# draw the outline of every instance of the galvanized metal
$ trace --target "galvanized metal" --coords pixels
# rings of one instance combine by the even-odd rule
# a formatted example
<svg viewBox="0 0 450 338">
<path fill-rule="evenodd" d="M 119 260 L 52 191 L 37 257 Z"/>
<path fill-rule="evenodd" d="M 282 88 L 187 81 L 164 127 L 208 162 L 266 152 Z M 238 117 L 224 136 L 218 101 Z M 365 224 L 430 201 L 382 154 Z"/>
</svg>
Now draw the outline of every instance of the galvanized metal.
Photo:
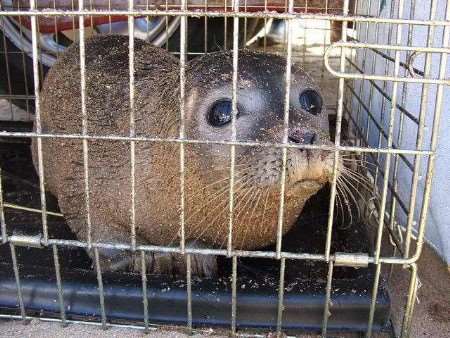
<svg viewBox="0 0 450 338">
<path fill-rule="evenodd" d="M 445 20 L 436 20 L 437 0 L 432 0 L 429 20 L 416 19 L 414 0 L 408 18 L 404 17 L 405 0 L 392 0 L 388 18 L 381 16 L 381 1 L 356 1 L 353 8 L 349 8 L 349 0 L 343 1 L 343 8 L 336 12 L 326 0 L 323 8 L 313 8 L 308 2 L 298 7 L 294 1 L 236 0 L 229 2 L 220 0 L 170 1 L 159 7 L 147 1 L 106 1 L 95 1 L 87 8 L 84 1 L 79 1 L 78 8 L 61 6 L 68 1 L 53 2 L 52 8 L 38 7 L 46 1 L 15 1 L 23 7 L 0 7 L 0 22 L 3 28 L 6 18 L 26 18 L 30 20 L 32 51 L 13 53 L 4 48 L 9 92 L 0 96 L 7 99 L 35 100 L 35 130 L 31 132 L 0 131 L 1 138 L 36 138 L 40 199 L 40 209 L 5 202 L 0 171 L 0 211 L 1 241 L 10 245 L 20 316 L 10 315 L 0 317 L 28 319 L 22 293 L 16 246 L 41 248 L 52 246 L 61 324 L 75 322 L 66 318 L 59 254 L 59 248 L 76 247 L 93 250 L 98 285 L 101 322 L 101 327 L 120 326 L 109 322 L 105 310 L 104 291 L 99 249 L 128 250 L 140 257 L 144 320 L 142 326 L 130 325 L 147 331 L 153 328 L 149 320 L 149 301 L 147 291 L 147 256 L 153 253 L 184 254 L 186 261 L 186 328 L 194 333 L 192 314 L 192 255 L 211 255 L 232 257 L 230 332 L 238 337 L 238 257 L 269 258 L 279 260 L 280 268 L 277 307 L 277 336 L 283 336 L 283 320 L 286 259 L 293 265 L 299 260 L 328 263 L 322 324 L 322 336 L 327 336 L 329 318 L 333 309 L 331 301 L 334 267 L 375 268 L 366 336 L 371 337 L 383 265 L 391 264 L 410 269 L 410 280 L 401 333 L 406 338 L 409 334 L 417 289 L 417 263 L 423 246 L 435 161 L 439 124 L 443 107 L 444 87 L 450 85 L 450 79 L 446 75 L 450 36 L 450 4 L 447 3 Z M 240 22 L 256 17 L 263 20 L 280 19 L 286 20 L 285 43 L 286 67 L 284 83 L 283 137 L 281 143 L 242 141 L 237 139 L 236 125 L 238 96 Z M 338 79 L 335 140 L 333 145 L 312 145 L 292 144 L 288 143 L 290 89 L 293 58 L 293 23 L 295 19 L 337 21 L 342 25 L 342 41 L 333 43 L 327 48 L 324 39 L 323 61 L 325 70 Z M 180 125 L 178 138 L 136 137 L 134 59 L 134 22 L 140 16 L 165 16 L 166 36 L 169 37 L 169 18 L 180 20 L 180 49 L 175 53 L 180 59 Z M 129 37 L 129 136 L 96 135 L 89 132 L 86 105 L 86 85 L 85 40 L 88 21 L 107 15 L 110 23 L 121 15 L 127 20 Z M 228 30 L 227 20 L 232 20 L 232 114 L 230 139 L 219 141 L 188 139 L 185 132 L 186 66 L 188 55 L 199 55 L 208 51 L 208 20 L 217 17 L 225 18 L 224 31 Z M 322 253 L 296 253 L 283 251 L 282 240 L 286 181 L 287 149 L 319 149 L 334 152 L 334 166 L 325 244 Z M 276 246 L 275 251 L 237 250 L 233 247 L 233 223 L 236 146 L 276 148 L 280 150 L 282 167 L 281 171 Z M 38 20 L 53 20 L 56 26 L 58 17 L 65 17 L 78 26 L 79 44 L 82 131 L 78 134 L 55 134 L 42 132 L 39 87 L 42 82 L 39 59 Z M 216 144 L 230 147 L 228 225 L 227 244 L 225 249 L 210 249 L 191 248 L 185 241 L 185 146 L 192 144 Z M 135 173 L 135 158 L 136 142 L 170 143 L 179 146 L 180 222 L 179 246 L 140 245 L 136 242 Z M 130 241 L 126 243 L 105 243 L 93 241 L 91 236 L 89 172 L 89 140 L 125 141 L 130 143 Z M 51 138 L 81 140 L 83 147 L 83 162 L 87 241 L 50 238 L 48 234 L 47 216 L 64 216 L 46 209 L 42 140 Z M 372 210 L 376 235 L 374 252 L 360 253 L 331 252 L 338 179 L 339 160 L 344 152 L 357 153 L 374 164 L 375 170 L 373 185 L 374 189 L 372 198 L 380 202 Z M 34 94 L 13 95 L 8 57 L 22 57 L 23 63 L 27 54 L 32 54 L 33 64 Z M 4 208 L 25 212 L 40 213 L 42 218 L 42 234 L 31 236 L 14 233 L 5 222 Z M 203 52 L 189 52 L 187 47 L 188 21 L 190 17 L 204 19 Z M 399 167 L 402 162 L 413 176 L 409 200 L 405 201 L 398 192 Z M 418 204 L 418 186 L 421 164 L 428 159 L 423 201 L 416 237 L 413 233 Z M 418 114 L 405 107 L 409 86 L 422 85 L 422 94 Z M 418 128 L 416 145 L 408 150 L 402 145 L 406 118 Z M 342 123 L 347 118 L 358 138 L 356 144 L 344 145 L 342 141 Z M 427 46 L 414 46 L 412 32 L 415 25 L 427 28 Z M 430 145 L 425 144 L 425 116 L 433 114 L 433 125 Z M 382 255 L 384 230 L 395 248 L 392 255 Z M 431 68 L 431 54 L 440 54 L 439 74 L 433 78 Z M 431 94 L 430 85 L 436 86 L 435 109 L 429 112 L 427 105 Z M 413 67 L 414 55 L 425 54 L 424 70 Z M 399 225 L 396 220 L 398 206 L 407 216 L 407 224 Z M 381 25 L 390 25 L 386 43 L 381 43 Z M 443 32 L 442 46 L 436 46 L 433 37 L 440 28 Z M 375 127 L 378 138 L 375 146 L 369 142 L 370 129 Z M 374 106 L 375 94 L 382 99 L 379 115 Z M 375 75 L 380 59 L 383 67 L 383 75 Z M 369 42 L 369 27 L 374 27 L 374 42 Z M 349 38 L 350 22 L 358 35 Z M 340 50 L 337 71 L 334 54 Z M 267 38 L 264 34 L 262 49 L 267 50 Z M 406 45 L 403 40 L 404 26 L 408 35 Z M 400 114 L 397 136 L 395 117 Z M 374 3 L 379 14 L 372 17 Z M 305 43 L 302 53 L 305 60 L 307 49 Z M 245 23 L 243 34 L 246 42 L 247 27 Z M 400 60 L 403 53 L 409 56 L 405 61 Z M 368 96 L 364 91 L 365 85 L 369 85 Z M 308 34 L 305 26 L 304 41 Z M 414 242 L 417 248 L 411 253 Z"/>
</svg>

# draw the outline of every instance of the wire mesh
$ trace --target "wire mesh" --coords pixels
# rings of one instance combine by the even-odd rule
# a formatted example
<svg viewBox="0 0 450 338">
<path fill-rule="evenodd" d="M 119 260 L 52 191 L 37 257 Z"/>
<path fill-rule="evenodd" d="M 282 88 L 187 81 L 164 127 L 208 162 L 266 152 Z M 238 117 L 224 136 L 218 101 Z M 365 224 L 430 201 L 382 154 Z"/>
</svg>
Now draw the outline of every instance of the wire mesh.
<svg viewBox="0 0 450 338">
<path fill-rule="evenodd" d="M 323 309 L 322 336 L 327 335 L 329 317 L 334 310 L 332 301 L 334 273 L 337 266 L 353 267 L 375 265 L 375 270 L 366 336 L 371 337 L 382 268 L 386 265 L 400 265 L 410 270 L 410 282 L 401 331 L 402 336 L 408 337 L 417 289 L 417 263 L 422 249 L 429 206 L 444 88 L 450 84 L 447 73 L 447 56 L 450 52 L 450 4 L 445 2 L 445 17 L 436 15 L 439 1 L 431 0 L 429 17 L 425 20 L 416 15 L 416 1 L 391 1 L 389 11 L 383 8 L 383 0 L 361 1 L 238 1 L 166 1 L 163 6 L 147 1 L 90 1 L 64 7 L 64 1 L 2 1 L 0 14 L 7 85 L 7 93 L 0 93 L 0 99 L 25 100 L 27 112 L 30 101 L 34 103 L 34 131 L 0 131 L 0 137 L 12 140 L 26 137 L 37 139 L 40 209 L 5 203 L 3 187 L 0 183 L 0 212 L 2 244 L 9 243 L 17 289 L 18 305 L 21 319 L 28 318 L 23 300 L 16 246 L 52 246 L 60 310 L 60 321 L 65 324 L 73 321 L 67 319 L 63 296 L 64 282 L 61 277 L 58 248 L 79 247 L 93 251 L 103 329 L 116 323 L 108 322 L 99 249 L 107 249 L 140 252 L 144 322 L 141 328 L 150 329 L 146 265 L 146 256 L 156 253 L 180 253 L 186 261 L 186 328 L 193 331 L 192 278 L 192 255 L 212 255 L 232 258 L 230 328 L 233 335 L 238 334 L 238 258 L 247 257 L 279 260 L 276 325 L 277 335 L 283 333 L 283 319 L 286 259 L 294 263 L 299 261 L 324 262 L 328 265 Z M 267 21 L 275 19 L 285 21 L 282 52 L 286 59 L 284 84 L 283 136 L 281 142 L 239 141 L 237 134 L 239 55 L 242 21 L 244 41 L 248 39 L 247 22 L 250 18 L 264 20 L 262 49 L 266 52 L 268 41 Z M 165 41 L 169 41 L 171 20 L 179 18 L 178 50 L 172 52 L 179 57 L 179 133 L 177 138 L 137 136 L 135 110 L 135 38 L 136 20 L 146 17 L 147 30 L 151 19 L 163 18 Z M 308 58 L 306 44 L 309 27 L 304 27 L 302 52 L 295 51 L 293 46 L 294 22 L 316 20 L 341 26 L 341 42 L 332 42 L 325 34 L 321 57 L 325 68 L 337 82 L 334 145 L 292 144 L 288 142 L 291 71 L 293 60 L 301 53 L 304 61 Z M 106 17 L 110 33 L 113 24 L 126 18 L 129 39 L 129 135 L 97 135 L 89 132 L 86 105 L 86 86 L 85 41 L 95 25 Z M 287 155 L 289 149 L 327 150 L 334 153 L 334 161 L 324 253 L 302 253 L 283 251 L 282 243 Z M 232 29 L 232 114 L 230 139 L 218 141 L 188 138 L 185 131 L 186 115 L 186 65 L 189 57 L 209 52 L 208 37 L 210 19 L 224 18 L 224 49 L 228 48 L 226 31 Z M 263 147 L 281 150 L 281 168 L 276 246 L 273 251 L 233 249 L 236 151 L 237 147 Z M 136 159 L 136 142 L 171 144 L 179 146 L 180 225 L 179 246 L 161 246 L 136 243 Z M 185 146 L 198 144 L 227 146 L 230 150 L 228 205 L 228 234 L 226 248 L 193 248 L 186 245 L 185 185 L 186 163 Z M 130 143 L 130 242 L 106 243 L 93 240 L 90 213 L 89 142 L 95 140 L 107 142 L 124 141 Z M 79 44 L 80 82 L 82 129 L 80 134 L 43 132 L 41 124 L 40 87 L 43 80 L 44 48 L 41 31 L 50 24 L 55 33 L 65 23 L 77 32 L 73 42 Z M 48 217 L 62 214 L 47 211 L 42 140 L 55 138 L 82 141 L 87 241 L 48 237 Z M 337 192 L 339 159 L 343 153 L 358 154 L 374 168 L 366 170 L 372 181 L 368 221 L 376 231 L 374 252 L 355 254 L 331 252 Z M 12 235 L 4 216 L 5 208 L 41 214 L 42 238 Z M 10 66 L 12 58 L 19 58 L 26 74 L 26 57 L 31 57 L 33 96 L 28 91 L 29 76 L 24 75 L 26 93 L 14 95 Z M 189 52 L 189 25 L 192 18 L 203 18 L 204 35 L 201 52 Z M 16 52 L 9 51 L 6 39 L 12 39 L 11 22 L 18 31 L 18 36 L 28 35 L 30 44 Z M 412 111 L 406 104 L 410 86 L 421 86 L 421 104 Z M 399 182 L 405 166 L 412 181 L 409 197 L 399 192 Z M 425 45 L 414 45 L 413 31 L 417 27 L 426 28 L 427 36 Z M 355 142 L 351 144 L 342 143 L 342 127 L 346 120 L 355 136 Z M 417 136 L 412 144 L 405 142 L 404 129 L 408 122 L 417 127 Z M 418 184 L 424 162 L 427 166 L 423 195 L 419 198 Z M 383 237 L 386 232 L 394 247 L 392 255 L 383 252 Z M 432 118 L 431 136 L 426 140 L 425 121 L 430 114 Z M 431 72 L 432 58 L 438 56 L 439 60 L 438 72 Z M 416 56 L 424 56 L 423 70 L 414 63 Z M 426 105 L 433 94 L 435 102 L 433 111 Z M 442 32 L 442 41 L 435 43 L 436 31 Z M 407 216 L 403 227 L 399 218 L 400 211 Z"/>
</svg>

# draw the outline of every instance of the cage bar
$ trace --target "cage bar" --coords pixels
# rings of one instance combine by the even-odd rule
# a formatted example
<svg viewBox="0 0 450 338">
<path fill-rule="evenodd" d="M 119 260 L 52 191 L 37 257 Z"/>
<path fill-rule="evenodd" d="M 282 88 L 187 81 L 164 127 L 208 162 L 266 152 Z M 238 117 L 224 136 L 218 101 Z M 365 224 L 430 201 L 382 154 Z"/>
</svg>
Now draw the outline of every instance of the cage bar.
<svg viewBox="0 0 450 338">
<path fill-rule="evenodd" d="M 190 333 L 194 332 L 193 303 L 195 299 L 195 280 L 192 275 L 192 255 L 212 255 L 231 258 L 231 300 L 230 329 L 233 336 L 241 336 L 237 310 L 238 257 L 267 258 L 279 261 L 276 326 L 277 337 L 283 335 L 284 302 L 286 295 L 286 258 L 293 264 L 304 262 L 321 262 L 327 264 L 325 294 L 321 331 L 324 338 L 330 331 L 333 286 L 336 276 L 335 267 L 363 267 L 374 271 L 366 336 L 371 338 L 384 265 L 401 265 L 410 271 L 410 282 L 401 331 L 402 338 L 409 335 L 418 285 L 417 262 L 422 249 L 436 155 L 437 139 L 444 89 L 450 82 L 446 74 L 450 35 L 450 9 L 448 3 L 445 19 L 436 20 L 437 0 L 432 0 L 429 20 L 415 19 L 416 0 L 412 0 L 409 18 L 403 18 L 404 0 L 392 1 L 389 17 L 381 17 L 381 1 L 355 1 L 351 10 L 349 0 L 343 1 L 343 8 L 337 10 L 326 0 L 323 8 L 315 8 L 308 0 L 300 7 L 294 0 L 273 2 L 266 0 L 217 0 L 181 1 L 167 0 L 159 8 L 147 0 L 122 3 L 109 0 L 106 7 L 98 8 L 95 0 L 87 8 L 81 0 L 77 8 L 62 8 L 52 1 L 51 8 L 39 7 L 41 0 L 16 1 L 17 7 L 1 7 L 0 21 L 13 18 L 30 22 L 32 49 L 17 54 L 25 64 L 25 54 L 33 54 L 34 95 L 14 95 L 11 90 L 11 78 L 7 68 L 8 94 L 1 94 L 0 98 L 28 100 L 35 99 L 35 132 L 0 131 L 0 137 L 11 139 L 34 138 L 37 143 L 40 209 L 3 201 L 4 187 L 0 171 L 0 218 L 2 242 L 9 244 L 20 312 L 20 316 L 9 314 L 7 318 L 28 318 L 24 303 L 16 251 L 19 246 L 43 248 L 51 245 L 58 294 L 59 320 L 63 325 L 73 322 L 66 313 L 60 263 L 61 249 L 86 248 L 93 251 L 98 288 L 101 322 L 93 324 L 104 327 L 121 326 L 107 321 L 110 317 L 105 308 L 105 294 L 99 249 L 128 250 L 134 255 L 139 253 L 144 325 L 125 325 L 150 330 L 149 305 L 147 256 L 155 253 L 184 255 L 186 262 L 186 327 Z M 272 19 L 285 20 L 286 69 L 284 83 L 283 142 L 238 141 L 236 127 L 238 96 L 240 23 L 244 22 L 244 45 L 247 40 L 247 23 L 249 19 L 261 19 L 265 24 Z M 327 48 L 324 36 L 323 65 L 338 80 L 335 136 L 334 145 L 312 145 L 292 144 L 288 143 L 291 68 L 295 54 L 293 46 L 293 20 L 314 20 L 337 21 L 342 27 L 342 41 L 333 43 Z M 137 136 L 135 116 L 134 39 L 135 21 L 142 16 L 149 18 L 164 17 L 166 38 L 169 39 L 169 19 L 180 19 L 179 51 L 170 51 L 180 58 L 179 106 L 180 118 L 179 132 L 176 138 Z M 130 135 L 97 135 L 89 132 L 86 105 L 85 50 L 86 28 L 93 27 L 99 16 L 108 16 L 109 28 L 120 15 L 128 25 Z M 186 68 L 188 57 L 208 53 L 208 20 L 221 17 L 224 21 L 224 49 L 227 49 L 227 20 L 233 20 L 232 51 L 232 105 L 231 136 L 229 140 L 217 141 L 190 139 L 185 134 Z M 335 153 L 324 250 L 318 253 L 284 251 L 282 244 L 286 183 L 287 149 L 325 150 Z M 233 247 L 233 229 L 235 201 L 236 146 L 280 149 L 282 161 L 277 226 L 276 246 L 273 251 L 241 250 Z M 135 177 L 135 142 L 163 143 L 179 145 L 180 223 L 179 246 L 142 245 L 136 242 Z M 230 149 L 228 225 L 226 248 L 195 248 L 186 243 L 185 214 L 185 145 L 228 145 Z M 56 33 L 62 17 L 79 30 L 79 42 L 82 133 L 70 134 L 46 133 L 41 127 L 39 86 L 42 82 L 43 73 L 39 55 L 39 34 L 44 27 L 41 22 L 50 22 Z M 89 205 L 89 141 L 124 141 L 130 144 L 130 243 L 104 243 L 93 239 Z M 375 169 L 372 198 L 376 199 L 379 177 L 382 182 L 380 204 L 371 210 L 376 224 L 376 239 L 374 252 L 356 254 L 332 252 L 331 247 L 337 188 L 339 157 L 344 152 L 359 153 L 364 159 L 369 157 Z M 47 217 L 63 214 L 47 210 L 42 139 L 81 140 L 83 148 L 84 190 L 88 237 L 86 241 L 49 238 Z M 14 233 L 8 237 L 4 208 L 40 213 L 42 218 L 42 234 L 33 237 Z M 189 51 L 187 45 L 188 23 L 191 18 L 203 18 L 203 52 Z M 428 162 L 427 175 L 417 237 L 413 237 L 414 217 L 417 204 L 419 173 L 423 155 Z M 431 142 L 431 147 L 424 146 L 424 127 L 428 109 L 427 104 L 430 94 L 430 84 L 437 87 Z M 398 190 L 399 164 L 404 164 L 413 175 L 409 204 L 405 202 Z M 418 118 L 405 103 L 410 84 L 423 85 Z M 405 117 L 419 128 L 416 143 L 411 150 L 403 146 Z M 356 144 L 346 145 L 342 141 L 343 121 L 348 118 L 356 135 Z M 416 25 L 428 29 L 426 46 L 413 45 L 412 31 Z M 384 257 L 381 252 L 383 236 L 386 230 L 395 252 Z M 440 54 L 439 75 L 431 75 L 431 57 Z M 425 54 L 425 67 L 423 71 L 414 67 L 414 55 Z M 443 29 L 443 46 L 433 47 L 433 38 L 437 29 Z M 399 206 L 407 216 L 406 228 L 397 223 L 396 215 Z M 381 25 L 388 25 L 388 43 L 381 43 Z M 378 138 L 377 147 L 369 142 L 371 127 L 375 128 Z M 381 99 L 380 121 L 374 109 L 375 94 Z M 267 31 L 262 36 L 262 50 L 267 50 Z M 406 28 L 408 32 L 406 46 L 402 40 L 402 31 Z M 351 37 L 349 24 L 353 24 L 358 37 Z M 307 48 L 305 44 L 299 54 L 306 61 Z M 374 28 L 375 42 L 369 42 L 370 28 Z M 8 68 L 9 53 L 4 40 L 4 52 Z M 384 65 L 381 76 L 375 73 L 381 61 Z M 374 4 L 378 5 L 378 16 L 371 16 Z M 399 117 L 398 135 L 395 130 L 397 113 Z M 338 50 L 339 70 L 334 64 Z M 404 63 L 399 57 L 403 54 L 408 55 Z M 305 43 L 308 27 L 303 30 Z M 415 252 L 411 253 L 414 241 L 416 245 Z M 387 106 L 391 115 L 385 117 Z M 393 64 L 393 75 L 388 69 Z M 356 105 L 356 116 L 351 110 Z M 388 89 L 392 83 L 392 94 Z"/>
</svg>

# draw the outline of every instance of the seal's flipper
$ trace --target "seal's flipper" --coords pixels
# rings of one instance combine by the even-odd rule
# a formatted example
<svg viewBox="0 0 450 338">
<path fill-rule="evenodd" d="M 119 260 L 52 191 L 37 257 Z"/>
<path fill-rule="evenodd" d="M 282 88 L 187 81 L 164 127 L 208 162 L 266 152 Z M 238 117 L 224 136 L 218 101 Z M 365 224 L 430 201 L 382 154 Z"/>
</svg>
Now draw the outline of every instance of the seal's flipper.
<svg viewBox="0 0 450 338">
<path fill-rule="evenodd" d="M 146 273 L 151 274 L 172 275 L 178 277 L 186 276 L 187 266 L 187 256 L 176 253 L 148 252 L 145 255 Z M 140 251 L 135 252 L 120 250 L 98 248 L 101 271 L 120 271 L 141 273 L 142 268 L 142 259 Z M 216 257 L 211 255 L 191 254 L 191 275 L 198 277 L 212 277 L 216 275 L 217 269 L 217 264 Z M 189 242 L 188 247 L 199 247 L 190 243 Z M 91 257 L 94 261 L 95 258 L 92 253 Z"/>
</svg>

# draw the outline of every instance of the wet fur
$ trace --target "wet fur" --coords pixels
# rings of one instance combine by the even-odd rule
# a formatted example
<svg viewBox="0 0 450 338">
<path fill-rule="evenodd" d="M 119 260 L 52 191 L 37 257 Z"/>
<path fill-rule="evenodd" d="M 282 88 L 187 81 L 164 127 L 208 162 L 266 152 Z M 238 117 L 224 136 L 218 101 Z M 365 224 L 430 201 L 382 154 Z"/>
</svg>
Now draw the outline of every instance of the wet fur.
<svg viewBox="0 0 450 338">
<path fill-rule="evenodd" d="M 180 211 L 179 144 L 160 142 L 136 142 L 135 155 L 135 207 L 137 242 L 161 245 L 177 245 L 179 241 Z M 281 149 L 237 146 L 236 151 L 235 206 L 234 210 L 233 247 L 243 249 L 254 249 L 274 242 L 276 238 L 281 168 Z M 187 145 L 185 149 L 186 169 L 185 182 L 186 239 L 195 245 L 225 247 L 228 231 L 229 145 Z M 119 36 L 100 36 L 86 40 L 86 106 L 88 135 L 105 135 L 130 136 L 128 38 Z M 131 173 L 129 142 L 104 140 L 89 140 L 89 200 L 92 241 L 130 243 Z M 135 119 L 137 136 L 165 138 L 177 138 L 179 134 L 179 61 L 165 51 L 135 39 Z M 81 240 L 88 240 L 82 139 L 46 138 L 42 140 L 45 182 L 47 187 L 58 199 L 60 207 L 69 225 Z M 267 108 L 267 112 L 256 126 L 251 116 L 242 116 L 238 122 L 238 140 L 260 140 L 264 142 L 281 142 L 283 133 L 282 121 L 284 81 L 276 79 L 284 74 L 284 60 L 278 56 L 242 51 L 239 60 L 239 93 L 244 101 L 247 90 L 258 88 L 272 97 L 269 108 L 256 106 L 255 110 Z M 41 115 L 43 133 L 82 134 L 79 51 L 75 43 L 58 60 L 49 73 L 42 88 Z M 213 130 L 207 126 L 201 112 L 211 90 L 227 91 L 231 86 L 232 55 L 222 51 L 192 60 L 186 67 L 186 138 L 224 140 L 230 137 L 229 129 Z M 289 230 L 309 197 L 316 193 L 331 177 L 332 157 L 322 151 L 288 150 L 286 196 L 283 233 Z M 327 116 L 309 117 L 302 114 L 291 122 L 298 129 L 314 130 L 318 135 L 319 143 L 328 143 Z M 301 69 L 297 67 L 293 69 L 293 86 L 317 87 Z M 106 268 L 115 269 L 114 264 L 124 258 L 105 251 L 100 254 L 106 261 Z M 166 269 L 155 267 L 155 258 L 150 256 L 154 272 L 173 270 L 170 265 L 184 265 L 172 257 Z M 199 259 L 194 273 L 202 274 L 211 267 Z M 298 183 L 303 176 L 316 181 L 317 185 Z M 37 168 L 36 143 L 34 139 L 33 144 L 34 161 Z M 267 69 L 268 74 L 259 74 L 254 69 Z M 137 263 L 129 261 L 127 267 Z"/>
</svg>

